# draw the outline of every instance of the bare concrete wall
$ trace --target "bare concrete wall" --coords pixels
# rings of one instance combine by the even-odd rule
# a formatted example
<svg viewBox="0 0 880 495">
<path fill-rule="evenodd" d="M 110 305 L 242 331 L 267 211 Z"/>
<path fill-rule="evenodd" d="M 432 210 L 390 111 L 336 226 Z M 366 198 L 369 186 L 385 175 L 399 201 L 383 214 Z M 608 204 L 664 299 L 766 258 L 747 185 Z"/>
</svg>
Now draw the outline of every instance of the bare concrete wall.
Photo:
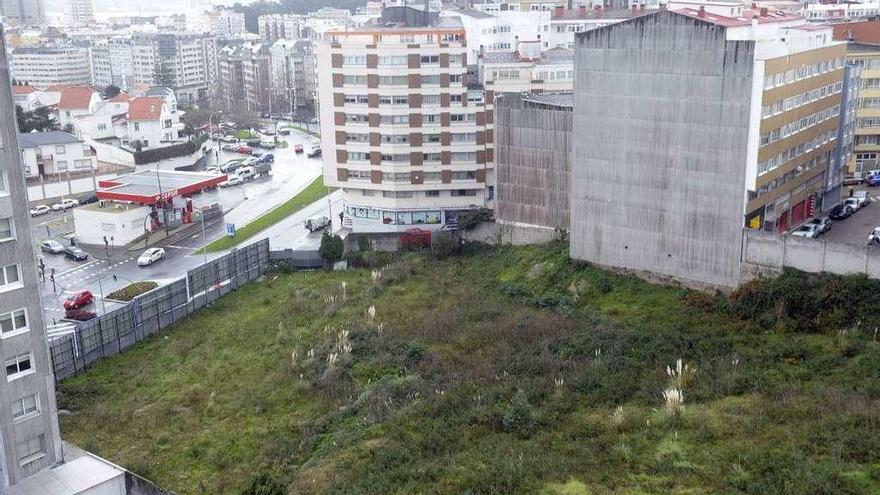
<svg viewBox="0 0 880 495">
<path fill-rule="evenodd" d="M 880 247 L 827 241 L 823 239 L 804 239 L 781 235 L 774 233 L 744 229 L 743 234 L 743 263 L 742 282 L 758 276 L 779 273 L 785 266 L 809 272 L 829 272 L 843 275 L 858 273 L 865 273 L 871 278 L 880 279 Z"/>
<path fill-rule="evenodd" d="M 754 42 L 726 42 L 724 28 L 667 11 L 662 11 L 577 35 L 575 55 L 575 96 L 572 144 L 571 201 L 571 257 L 607 265 L 666 274 L 682 280 L 725 286 L 736 286 L 740 277 L 746 149 L 752 78 Z"/>
<path fill-rule="evenodd" d="M 496 171 L 497 185 L 496 216 L 499 220 L 565 229 L 569 229 L 569 184 L 572 110 L 526 107 L 518 93 L 507 93 L 495 100 Z"/>
</svg>

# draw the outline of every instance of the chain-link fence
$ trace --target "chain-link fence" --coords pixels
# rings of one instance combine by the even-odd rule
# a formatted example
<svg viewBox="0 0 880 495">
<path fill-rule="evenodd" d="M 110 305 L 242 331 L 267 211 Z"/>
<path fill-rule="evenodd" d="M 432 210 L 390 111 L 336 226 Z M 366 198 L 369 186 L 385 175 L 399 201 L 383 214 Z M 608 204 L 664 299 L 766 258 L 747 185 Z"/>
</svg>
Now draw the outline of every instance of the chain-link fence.
<svg viewBox="0 0 880 495">
<path fill-rule="evenodd" d="M 50 349 L 56 381 L 72 375 L 100 359 L 120 352 L 149 336 L 171 325 L 222 296 L 263 275 L 269 265 L 269 245 L 268 238 L 232 252 L 187 271 L 187 276 L 134 298 L 129 304 L 89 321 L 78 324 L 69 333 L 51 336 Z"/>
</svg>

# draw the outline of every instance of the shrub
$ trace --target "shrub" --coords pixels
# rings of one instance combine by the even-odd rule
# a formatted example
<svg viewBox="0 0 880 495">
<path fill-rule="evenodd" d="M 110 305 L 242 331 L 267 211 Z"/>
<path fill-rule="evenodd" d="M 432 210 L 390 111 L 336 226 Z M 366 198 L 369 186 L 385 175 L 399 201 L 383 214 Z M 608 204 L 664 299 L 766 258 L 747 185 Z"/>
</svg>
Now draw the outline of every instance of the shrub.
<svg viewBox="0 0 880 495">
<path fill-rule="evenodd" d="M 340 236 L 331 234 L 330 232 L 325 230 L 320 243 L 319 252 L 324 259 L 332 263 L 342 259 L 344 252 L 344 244 Z"/>
<path fill-rule="evenodd" d="M 514 395 L 501 419 L 502 430 L 506 432 L 511 432 L 526 433 L 531 424 L 533 418 L 531 405 L 529 403 L 526 393 L 522 390 L 518 390 Z"/>
<path fill-rule="evenodd" d="M 282 483 L 269 474 L 265 473 L 261 473 L 254 478 L 249 486 L 245 490 L 241 492 L 241 495 L 286 495 L 287 491 Z"/>
<path fill-rule="evenodd" d="M 431 246 L 433 254 L 439 258 L 444 258 L 458 254 L 461 249 L 461 242 L 459 238 L 450 232 L 434 232 L 431 238 L 432 244 Z"/>
<path fill-rule="evenodd" d="M 113 292 L 107 295 L 108 299 L 120 301 L 131 301 L 136 297 L 158 287 L 158 283 L 151 281 L 139 281 L 141 282 L 136 282 Z"/>
<path fill-rule="evenodd" d="M 193 154 L 200 149 L 202 145 L 207 139 L 207 135 L 203 134 L 189 141 L 165 147 L 150 149 L 141 151 L 139 150 L 132 154 L 136 165 L 151 163 L 166 159 Z M 140 143 L 139 141 L 136 146 Z"/>
</svg>

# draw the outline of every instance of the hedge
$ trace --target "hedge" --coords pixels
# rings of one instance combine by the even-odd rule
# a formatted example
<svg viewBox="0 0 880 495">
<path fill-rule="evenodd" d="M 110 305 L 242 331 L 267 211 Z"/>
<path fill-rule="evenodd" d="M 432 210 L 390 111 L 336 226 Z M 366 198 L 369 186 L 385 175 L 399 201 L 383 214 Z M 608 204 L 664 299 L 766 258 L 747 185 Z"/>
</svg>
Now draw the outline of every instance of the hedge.
<svg viewBox="0 0 880 495">
<path fill-rule="evenodd" d="M 156 162 L 162 160 L 193 154 L 200 149 L 207 139 L 207 134 L 202 134 L 189 141 L 165 147 L 145 150 L 133 153 L 135 164 L 143 164 Z"/>
</svg>

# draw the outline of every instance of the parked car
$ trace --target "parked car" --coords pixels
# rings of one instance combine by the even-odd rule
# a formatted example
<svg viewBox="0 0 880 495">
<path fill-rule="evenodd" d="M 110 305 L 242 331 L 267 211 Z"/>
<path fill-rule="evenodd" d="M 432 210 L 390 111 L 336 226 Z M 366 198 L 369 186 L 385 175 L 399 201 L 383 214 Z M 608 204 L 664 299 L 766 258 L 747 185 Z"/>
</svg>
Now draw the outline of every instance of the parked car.
<svg viewBox="0 0 880 495">
<path fill-rule="evenodd" d="M 276 145 L 274 141 L 265 140 L 260 142 L 260 147 L 264 149 L 275 149 Z"/>
<path fill-rule="evenodd" d="M 322 156 L 322 151 L 320 147 L 320 146 L 315 145 L 308 154 L 307 156 L 311 158 L 319 157 Z"/>
<path fill-rule="evenodd" d="M 253 179 L 256 174 L 253 167 L 249 166 L 238 168 L 235 173 L 238 177 L 245 181 Z"/>
<path fill-rule="evenodd" d="M 246 145 L 253 148 L 258 147 L 260 146 L 261 142 L 261 140 L 257 139 L 251 139 L 246 141 Z"/>
<path fill-rule="evenodd" d="M 65 249 L 63 245 L 59 242 L 55 240 L 49 239 L 51 240 L 45 240 L 40 243 L 40 250 L 45 253 L 54 254 L 61 254 Z"/>
<path fill-rule="evenodd" d="M 248 154 L 248 155 L 252 154 L 253 150 L 248 146 L 238 146 L 235 151 L 238 153 L 244 154 Z"/>
<path fill-rule="evenodd" d="M 30 209 L 30 215 L 33 217 L 39 216 L 47 214 L 52 211 L 50 207 L 45 205 L 38 205 Z"/>
<path fill-rule="evenodd" d="M 305 223 L 305 227 L 310 232 L 314 232 L 325 228 L 330 225 L 330 219 L 325 216 L 316 216 L 308 219 Z"/>
<path fill-rule="evenodd" d="M 206 173 L 209 173 L 217 175 L 221 174 L 221 172 L 219 168 L 217 167 L 210 167 L 205 170 Z"/>
<path fill-rule="evenodd" d="M 64 199 L 58 203 L 53 204 L 51 208 L 54 211 L 61 211 L 69 209 L 79 205 L 78 200 L 72 198 Z"/>
<path fill-rule="evenodd" d="M 857 211 L 861 208 L 863 203 L 857 198 L 852 197 L 846 199 L 843 203 L 845 207 L 849 207 L 853 213 Z"/>
<path fill-rule="evenodd" d="M 139 267 L 149 266 L 156 262 L 161 260 L 165 258 L 165 253 L 164 249 L 160 248 L 149 248 L 138 258 L 137 262 Z"/>
<path fill-rule="evenodd" d="M 242 178 L 237 175 L 229 175 L 226 180 L 220 183 L 220 187 L 223 188 L 240 185 L 244 182 Z"/>
<path fill-rule="evenodd" d="M 868 235 L 867 244 L 870 245 L 875 244 L 880 246 L 880 226 L 873 229 Z"/>
<path fill-rule="evenodd" d="M 88 259 L 89 254 L 77 247 L 70 246 L 64 248 L 63 253 L 66 258 L 71 259 L 75 261 L 83 261 Z"/>
<path fill-rule="evenodd" d="M 854 191 L 852 198 L 859 199 L 860 207 L 864 207 L 871 202 L 871 198 L 868 193 L 868 191 Z"/>
<path fill-rule="evenodd" d="M 880 174 L 876 174 L 869 177 L 867 181 L 867 185 L 871 187 L 873 187 L 880 186 Z"/>
<path fill-rule="evenodd" d="M 237 152 L 240 146 L 235 144 L 226 144 L 221 147 L 222 150 L 230 152 Z"/>
<path fill-rule="evenodd" d="M 90 311 L 85 309 L 74 309 L 70 310 L 65 310 L 65 319 L 71 320 L 82 321 L 87 321 L 93 319 L 97 317 L 97 315 L 94 311 Z"/>
<path fill-rule="evenodd" d="M 816 238 L 820 235 L 820 231 L 817 225 L 808 223 L 800 227 L 790 234 L 793 237 Z"/>
<path fill-rule="evenodd" d="M 94 203 L 98 201 L 98 197 L 94 194 L 93 194 L 82 197 L 78 200 L 80 205 L 90 204 Z"/>
<path fill-rule="evenodd" d="M 820 234 L 827 232 L 831 229 L 832 223 L 831 219 L 825 218 L 814 218 L 807 223 L 815 225 L 819 228 Z"/>
<path fill-rule="evenodd" d="M 285 136 L 290 135 L 291 131 L 288 129 L 283 129 L 279 131 L 279 135 L 280 134 Z"/>
<path fill-rule="evenodd" d="M 848 207 L 841 203 L 834 206 L 829 212 L 829 218 L 836 220 L 843 220 L 847 218 L 852 214 L 852 210 Z"/>
<path fill-rule="evenodd" d="M 242 166 L 244 161 L 240 160 L 236 160 L 230 161 L 220 166 L 219 169 L 221 173 L 229 173 L 234 172 L 234 170 Z"/>
<path fill-rule="evenodd" d="M 302 144 L 296 144 L 294 147 L 295 154 L 296 153 L 301 153 L 305 150 L 304 149 Z"/>
<path fill-rule="evenodd" d="M 235 143 L 239 140 L 233 136 L 230 135 L 220 136 L 219 140 L 226 143 Z"/>
<path fill-rule="evenodd" d="M 94 301 L 94 297 L 90 290 L 86 289 L 82 289 L 75 292 L 64 301 L 63 306 L 65 310 L 74 310 L 90 304 Z"/>
<path fill-rule="evenodd" d="M 259 131 L 263 134 L 269 136 L 273 136 L 277 133 L 273 130 L 275 129 L 268 128 L 266 128 Z"/>
</svg>

